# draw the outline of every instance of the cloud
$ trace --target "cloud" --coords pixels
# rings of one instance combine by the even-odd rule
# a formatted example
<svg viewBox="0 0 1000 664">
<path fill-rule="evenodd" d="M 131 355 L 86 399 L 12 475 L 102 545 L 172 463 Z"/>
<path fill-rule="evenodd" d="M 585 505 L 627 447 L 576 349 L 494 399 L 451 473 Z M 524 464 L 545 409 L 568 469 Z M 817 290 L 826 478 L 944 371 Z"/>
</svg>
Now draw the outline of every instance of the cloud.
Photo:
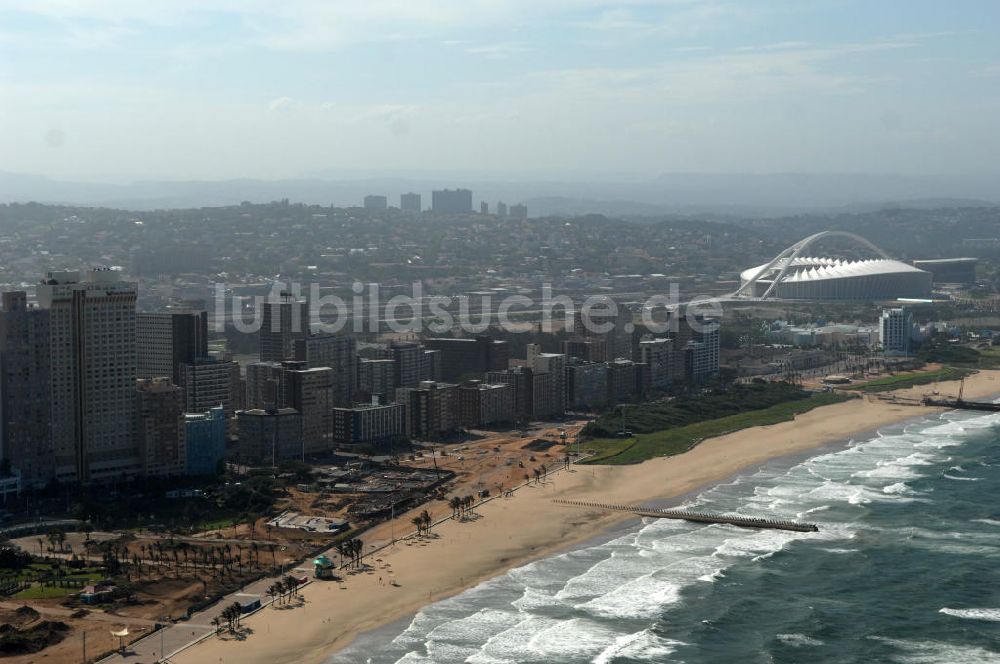
<svg viewBox="0 0 1000 664">
<path fill-rule="evenodd" d="M 295 101 L 289 97 L 284 96 L 273 99 L 268 105 L 268 109 L 273 112 L 283 112 L 292 110 L 295 106 Z"/>
<path fill-rule="evenodd" d="M 513 55 L 522 54 L 535 50 L 528 45 L 521 43 L 508 42 L 504 43 L 491 44 L 469 47 L 463 50 L 467 53 L 481 55 L 493 59 L 505 59 Z"/>
</svg>

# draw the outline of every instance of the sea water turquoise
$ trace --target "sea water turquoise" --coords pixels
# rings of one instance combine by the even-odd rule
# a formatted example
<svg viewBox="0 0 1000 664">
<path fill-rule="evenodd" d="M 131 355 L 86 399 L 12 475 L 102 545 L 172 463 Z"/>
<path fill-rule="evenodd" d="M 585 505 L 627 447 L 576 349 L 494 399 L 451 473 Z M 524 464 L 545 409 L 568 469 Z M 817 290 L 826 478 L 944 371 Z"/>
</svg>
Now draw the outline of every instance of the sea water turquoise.
<svg viewBox="0 0 1000 664">
<path fill-rule="evenodd" d="M 772 463 L 691 497 L 681 507 L 814 522 L 820 526 L 819 533 L 796 533 L 660 520 L 634 521 L 604 540 L 520 567 L 449 599 L 432 604 L 399 625 L 366 635 L 327 662 L 521 664 L 668 662 L 1000 662 L 1000 416 L 951 412 L 894 427 L 809 458 Z"/>
</svg>

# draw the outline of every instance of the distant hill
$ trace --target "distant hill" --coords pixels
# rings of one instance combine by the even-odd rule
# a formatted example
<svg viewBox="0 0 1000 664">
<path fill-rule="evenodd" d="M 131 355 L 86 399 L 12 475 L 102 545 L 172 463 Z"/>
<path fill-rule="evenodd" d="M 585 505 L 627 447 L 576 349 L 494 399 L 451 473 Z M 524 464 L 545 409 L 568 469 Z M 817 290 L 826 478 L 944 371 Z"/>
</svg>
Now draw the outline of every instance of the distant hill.
<svg viewBox="0 0 1000 664">
<path fill-rule="evenodd" d="M 593 213 L 616 216 L 713 215 L 740 217 L 769 217 L 820 211 L 864 211 L 890 208 L 973 207 L 996 205 L 988 200 L 994 193 L 989 177 L 965 179 L 855 174 L 665 174 L 651 180 L 628 179 L 621 176 L 592 181 L 525 180 L 481 179 L 451 175 L 434 178 L 419 174 L 413 176 L 312 178 L 280 180 L 235 179 L 212 181 L 137 181 L 125 184 L 94 183 L 55 180 L 39 176 L 0 172 L 0 202 L 45 202 L 138 209 L 177 208 L 230 205 L 244 201 L 263 203 L 286 198 L 295 202 L 346 207 L 360 205 L 365 194 L 387 194 L 391 206 L 399 203 L 398 195 L 411 190 L 423 194 L 425 207 L 429 206 L 431 189 L 462 187 L 472 189 L 475 210 L 484 199 L 493 211 L 498 200 L 511 204 L 526 201 L 531 216 L 555 214 L 572 215 Z"/>
</svg>

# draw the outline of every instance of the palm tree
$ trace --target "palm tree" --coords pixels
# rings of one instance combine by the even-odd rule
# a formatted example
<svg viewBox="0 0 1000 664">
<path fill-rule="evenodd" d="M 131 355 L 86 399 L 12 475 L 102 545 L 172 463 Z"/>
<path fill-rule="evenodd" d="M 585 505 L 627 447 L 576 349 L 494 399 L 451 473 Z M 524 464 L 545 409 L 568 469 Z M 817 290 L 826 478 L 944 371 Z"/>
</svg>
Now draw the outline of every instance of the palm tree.
<svg viewBox="0 0 1000 664">
<path fill-rule="evenodd" d="M 459 511 L 461 507 L 461 500 L 457 496 L 453 496 L 448 503 L 449 507 L 453 510 L 453 518 L 457 518 Z"/>
<path fill-rule="evenodd" d="M 216 634 L 217 634 L 221 625 L 221 619 L 217 616 L 212 618 L 211 623 Z"/>
<path fill-rule="evenodd" d="M 353 539 L 353 544 L 354 554 L 357 560 L 358 567 L 362 567 L 363 553 L 363 543 L 361 539 Z"/>
<path fill-rule="evenodd" d="M 417 530 L 418 537 L 422 535 L 423 527 L 423 521 L 420 516 L 416 516 L 411 519 L 411 523 L 413 523 Z"/>
<path fill-rule="evenodd" d="M 429 532 L 432 523 L 432 519 L 427 510 L 423 510 L 419 516 L 421 523 L 425 532 Z"/>
</svg>

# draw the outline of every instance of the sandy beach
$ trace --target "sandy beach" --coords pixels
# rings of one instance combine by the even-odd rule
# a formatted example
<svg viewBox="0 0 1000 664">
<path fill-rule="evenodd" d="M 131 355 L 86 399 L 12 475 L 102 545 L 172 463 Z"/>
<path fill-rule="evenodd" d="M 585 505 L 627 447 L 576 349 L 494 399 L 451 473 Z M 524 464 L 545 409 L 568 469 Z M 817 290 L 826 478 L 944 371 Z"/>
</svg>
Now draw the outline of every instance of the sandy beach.
<svg viewBox="0 0 1000 664">
<path fill-rule="evenodd" d="M 519 489 L 512 497 L 498 498 L 478 508 L 479 519 L 462 522 L 450 520 L 434 528 L 434 537 L 402 542 L 378 554 L 372 571 L 348 576 L 343 583 L 318 581 L 304 588 L 302 605 L 266 609 L 243 621 L 249 632 L 243 639 L 211 638 L 171 658 L 176 663 L 226 662 L 230 663 L 319 662 L 361 633 L 409 615 L 427 603 L 447 597 L 516 566 L 594 537 L 610 526 L 633 517 L 554 504 L 551 499 L 560 498 L 632 503 L 683 496 L 774 458 L 801 453 L 935 411 L 865 398 L 816 409 L 785 423 L 741 431 L 704 441 L 688 453 L 631 466 L 579 466 L 555 473 L 543 484 Z M 964 396 L 970 400 L 1000 393 L 1000 371 L 984 371 L 966 380 Z M 936 388 L 943 395 L 957 395 L 958 382 L 902 390 L 897 395 L 918 398 Z M 435 504 L 436 517 L 448 508 Z"/>
</svg>

